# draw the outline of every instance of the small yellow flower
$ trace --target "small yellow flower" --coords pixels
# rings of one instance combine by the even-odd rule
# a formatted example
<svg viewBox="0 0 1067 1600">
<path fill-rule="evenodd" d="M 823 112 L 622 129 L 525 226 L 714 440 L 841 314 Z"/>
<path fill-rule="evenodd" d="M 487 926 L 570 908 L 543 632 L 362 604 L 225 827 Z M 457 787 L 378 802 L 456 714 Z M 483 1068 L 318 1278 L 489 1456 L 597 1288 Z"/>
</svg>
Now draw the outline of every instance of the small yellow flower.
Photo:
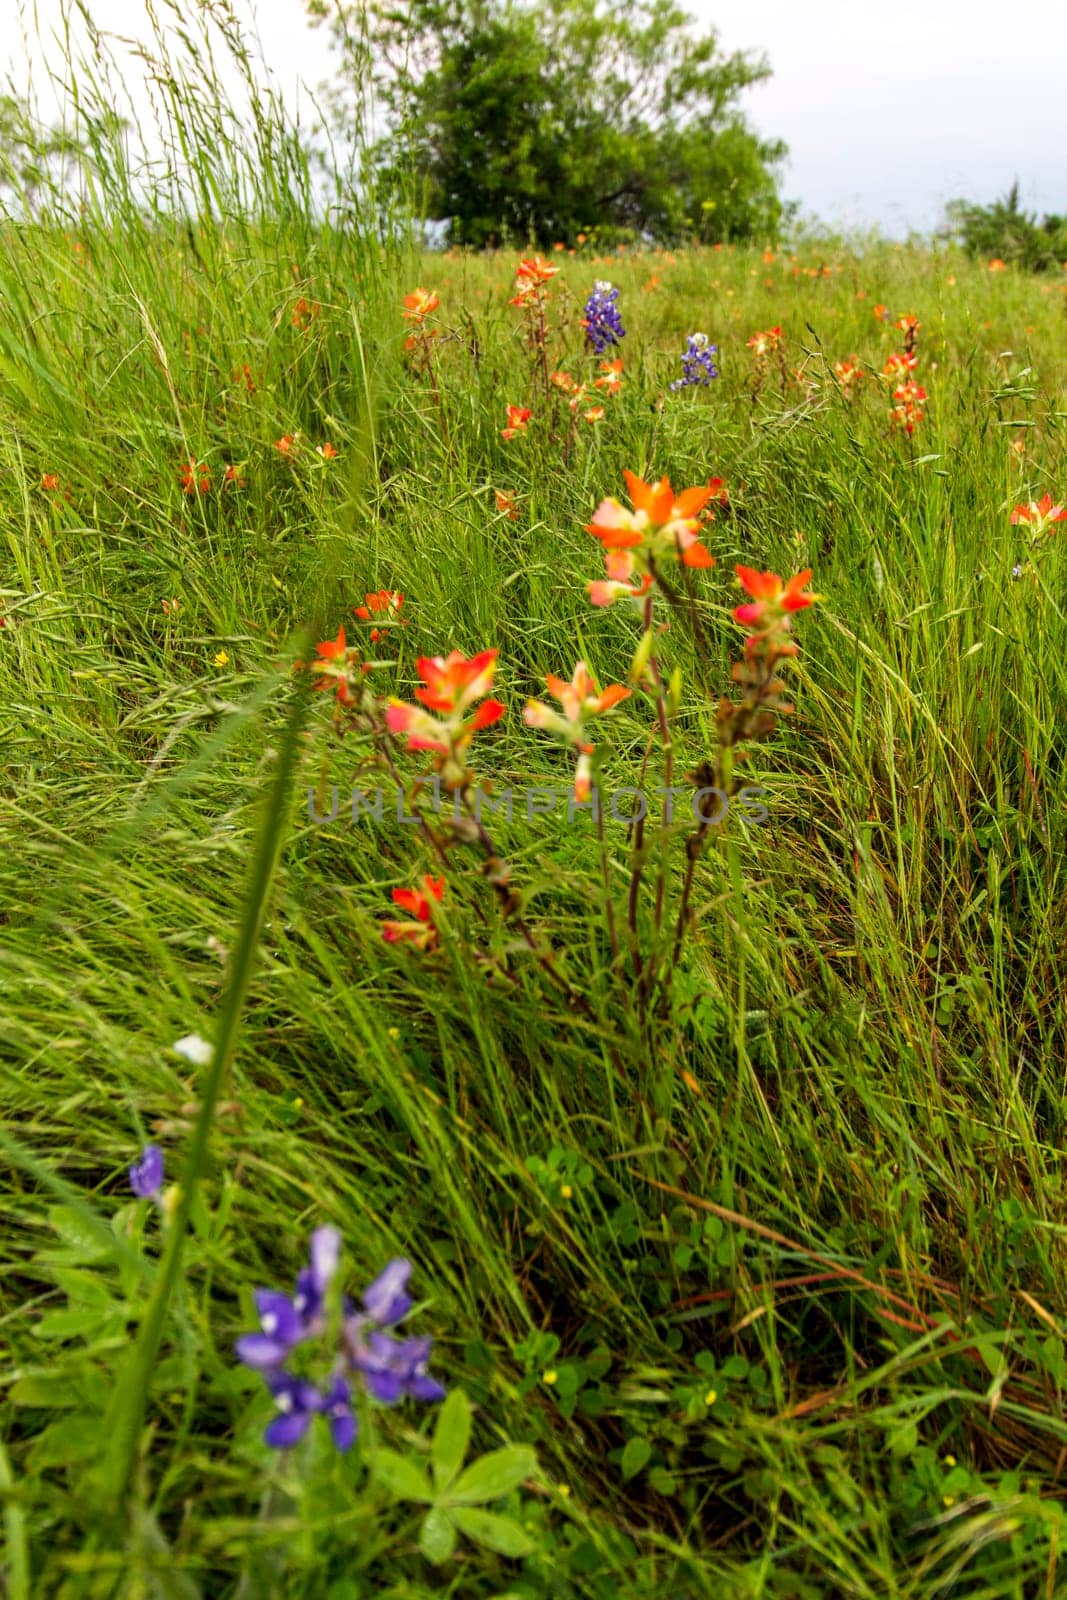
<svg viewBox="0 0 1067 1600">
<path fill-rule="evenodd" d="M 555 1369 L 550 1369 L 543 1374 L 543 1382 L 547 1385 L 552 1385 L 556 1383 L 558 1375 Z"/>
<path fill-rule="evenodd" d="M 572 1196 L 573 1192 L 572 1187 L 568 1184 L 564 1184 L 560 1191 L 562 1199 L 569 1200 Z"/>
<path fill-rule="evenodd" d="M 224 650 L 219 649 L 214 658 L 214 665 L 221 668 L 229 664 L 230 659 L 228 653 Z"/>
<path fill-rule="evenodd" d="M 400 1031 L 398 1027 L 392 1026 L 387 1031 L 389 1037 L 394 1040 L 398 1039 L 400 1035 Z"/>
<path fill-rule="evenodd" d="M 571 1493 L 570 1485 L 564 1483 L 558 1484 L 558 1493 L 563 1497 L 569 1497 Z"/>
<path fill-rule="evenodd" d="M 707 1407 L 714 1405 L 717 1399 L 717 1390 L 712 1388 L 707 1391 L 704 1398 L 704 1402 Z"/>
<path fill-rule="evenodd" d="M 943 1458 L 943 1462 L 945 1466 L 952 1468 L 956 1466 L 956 1458 L 950 1454 L 946 1454 Z"/>
<path fill-rule="evenodd" d="M 945 1508 L 950 1508 L 955 1503 L 956 1497 L 953 1495 L 945 1495 L 942 1497 Z"/>
</svg>

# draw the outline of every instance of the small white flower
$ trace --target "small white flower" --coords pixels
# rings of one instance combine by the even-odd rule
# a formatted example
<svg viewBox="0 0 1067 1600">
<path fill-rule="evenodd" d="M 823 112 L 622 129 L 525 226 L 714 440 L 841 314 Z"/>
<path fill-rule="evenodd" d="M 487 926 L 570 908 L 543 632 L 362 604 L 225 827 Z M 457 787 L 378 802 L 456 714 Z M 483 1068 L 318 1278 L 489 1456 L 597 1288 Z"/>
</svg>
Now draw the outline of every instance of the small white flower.
<svg viewBox="0 0 1067 1600">
<path fill-rule="evenodd" d="M 197 1034 L 191 1034 L 178 1040 L 172 1047 L 175 1052 L 191 1063 L 198 1066 L 207 1066 L 212 1061 L 214 1054 L 214 1047 L 207 1041 Z"/>
</svg>

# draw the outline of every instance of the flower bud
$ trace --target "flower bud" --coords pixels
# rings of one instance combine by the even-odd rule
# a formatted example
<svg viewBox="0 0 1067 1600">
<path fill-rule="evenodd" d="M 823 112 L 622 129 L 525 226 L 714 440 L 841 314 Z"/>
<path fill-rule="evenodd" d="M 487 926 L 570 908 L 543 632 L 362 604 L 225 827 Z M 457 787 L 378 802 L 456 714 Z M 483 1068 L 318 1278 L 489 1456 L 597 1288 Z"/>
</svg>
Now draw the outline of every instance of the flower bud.
<svg viewBox="0 0 1067 1600">
<path fill-rule="evenodd" d="M 634 655 L 629 672 L 630 681 L 640 683 L 644 677 L 652 652 L 655 639 L 654 630 L 649 629 L 645 631 Z"/>
</svg>

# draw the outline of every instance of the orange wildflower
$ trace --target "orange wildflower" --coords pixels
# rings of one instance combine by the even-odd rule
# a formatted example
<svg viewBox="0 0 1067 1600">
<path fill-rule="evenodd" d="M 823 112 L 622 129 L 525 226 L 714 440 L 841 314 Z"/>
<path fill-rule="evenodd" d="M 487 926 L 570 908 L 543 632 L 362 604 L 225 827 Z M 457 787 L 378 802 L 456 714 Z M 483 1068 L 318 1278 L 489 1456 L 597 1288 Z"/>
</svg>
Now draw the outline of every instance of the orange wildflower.
<svg viewBox="0 0 1067 1600">
<path fill-rule="evenodd" d="M 644 595 L 651 586 L 655 561 L 676 558 L 690 568 L 710 568 L 715 560 L 699 540 L 704 509 L 714 493 L 710 484 L 675 493 L 666 477 L 651 485 L 627 470 L 624 474 L 634 510 L 628 510 L 614 497 L 601 501 L 587 530 L 601 541 L 606 554 L 608 578 L 589 585 L 590 600 L 596 605 L 610 605 L 617 597 Z"/>
<path fill-rule="evenodd" d="M 406 622 L 399 619 L 399 613 L 404 603 L 404 594 L 394 591 L 382 590 L 365 595 L 365 604 L 353 607 L 353 614 L 361 620 L 367 621 L 380 615 L 385 623 L 406 626 Z M 381 628 L 375 627 L 371 629 L 370 638 L 372 642 L 376 642 L 383 636 Z"/>
<path fill-rule="evenodd" d="M 290 456 L 293 451 L 295 443 L 295 435 L 287 434 L 278 439 L 275 443 L 275 447 L 283 456 Z"/>
<path fill-rule="evenodd" d="M 549 693 L 560 702 L 562 713 L 556 712 L 542 702 L 533 699 L 528 702 L 523 714 L 524 720 L 529 727 L 551 732 L 571 744 L 579 742 L 586 720 L 613 708 L 631 695 L 632 691 L 624 686 L 611 686 L 601 691 L 583 660 L 576 664 L 569 682 L 551 674 L 544 679 Z"/>
<path fill-rule="evenodd" d="M 497 510 L 506 514 L 511 520 L 517 520 L 519 515 L 515 496 L 513 491 L 502 491 L 498 489 L 495 493 L 495 502 Z"/>
<path fill-rule="evenodd" d="M 440 302 L 437 292 L 418 287 L 403 297 L 403 317 L 407 320 L 420 323 L 438 308 Z"/>
<path fill-rule="evenodd" d="M 548 281 L 560 271 L 559 267 L 548 263 L 538 254 L 530 258 L 521 258 L 516 277 L 520 280 L 524 279 L 534 284 L 544 283 Z"/>
<path fill-rule="evenodd" d="M 198 493 L 206 493 L 210 488 L 210 468 L 205 464 L 191 459 L 179 468 L 179 475 L 182 491 L 189 496 Z"/>
<path fill-rule="evenodd" d="M 301 330 L 306 329 L 314 318 L 321 313 L 321 306 L 317 303 L 309 302 L 305 297 L 300 297 L 294 304 L 291 317 L 292 325 Z"/>
<path fill-rule="evenodd" d="M 780 325 L 765 331 L 758 332 L 747 340 L 748 346 L 753 350 L 755 357 L 762 357 L 771 352 L 778 349 L 782 341 L 782 331 Z"/>
<path fill-rule="evenodd" d="M 313 687 L 319 692 L 335 686 L 337 700 L 344 705 L 352 699 L 349 687 L 348 674 L 350 652 L 347 645 L 343 624 L 339 629 L 336 639 L 322 642 L 316 645 L 316 652 L 320 660 L 316 664 L 325 674 Z"/>
<path fill-rule="evenodd" d="M 603 375 L 594 380 L 594 387 L 604 389 L 611 395 L 618 393 L 622 386 L 623 380 L 621 376 L 624 364 L 622 357 L 606 362 L 602 362 L 597 370 Z"/>
<path fill-rule="evenodd" d="M 1056 523 L 1067 521 L 1067 507 L 1063 504 L 1054 504 L 1051 494 L 1046 493 L 1040 500 L 1031 502 L 1027 505 L 1017 505 L 1011 513 L 1010 520 L 1012 525 L 1026 524 L 1036 536 L 1046 533 Z"/>
<path fill-rule="evenodd" d="M 508 404 L 507 410 L 508 420 L 508 426 L 501 430 L 501 436 L 506 440 L 510 441 L 517 433 L 525 431 L 532 412 L 529 408 L 524 408 Z"/>
<path fill-rule="evenodd" d="M 835 363 L 834 369 L 835 375 L 846 397 L 851 398 L 853 386 L 863 378 L 863 371 L 854 356 L 846 360 Z"/>
<path fill-rule="evenodd" d="M 444 876 L 435 879 L 429 875 L 424 875 L 421 888 L 393 889 L 392 900 L 398 908 L 411 914 L 416 921 L 388 920 L 382 924 L 382 937 L 389 943 L 409 942 L 424 952 L 437 944 L 437 930 L 433 923 L 433 906 L 442 902 L 445 886 Z"/>
<path fill-rule="evenodd" d="M 460 651 L 452 651 L 448 657 L 421 658 L 415 663 L 422 684 L 414 691 L 419 706 L 392 699 L 385 715 L 389 731 L 407 735 L 407 751 L 429 750 L 442 759 L 435 763 L 449 787 L 459 786 L 466 780 L 460 757 L 474 733 L 497 722 L 505 713 L 505 706 L 496 699 L 484 699 L 492 686 L 498 650 L 489 649 L 467 660 Z M 472 716 L 467 715 L 477 700 L 483 700 Z"/>
<path fill-rule="evenodd" d="M 891 415 L 892 426 L 903 426 L 909 436 L 913 433 L 915 424 L 923 420 L 924 413 L 920 405 L 928 398 L 924 388 L 911 380 L 895 388 L 893 397 L 895 402 Z"/>
<path fill-rule="evenodd" d="M 918 367 L 918 357 L 909 352 L 891 354 L 883 368 L 883 376 L 889 379 L 895 379 L 906 380 L 909 374 Z"/>
<path fill-rule="evenodd" d="M 812 569 L 806 569 L 785 581 L 777 574 L 769 571 L 761 572 L 745 565 L 737 565 L 734 572 L 750 600 L 735 608 L 733 612 L 734 619 L 745 626 L 755 625 L 788 627 L 790 614 L 811 605 L 819 596 L 803 593 L 812 576 Z"/>
</svg>

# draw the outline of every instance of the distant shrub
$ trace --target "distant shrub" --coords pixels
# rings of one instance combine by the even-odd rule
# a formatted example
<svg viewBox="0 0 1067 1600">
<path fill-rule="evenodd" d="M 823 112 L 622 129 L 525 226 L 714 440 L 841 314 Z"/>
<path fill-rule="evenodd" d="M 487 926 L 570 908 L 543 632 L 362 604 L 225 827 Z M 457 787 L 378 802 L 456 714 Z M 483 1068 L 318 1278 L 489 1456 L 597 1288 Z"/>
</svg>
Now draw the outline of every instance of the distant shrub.
<svg viewBox="0 0 1067 1600">
<path fill-rule="evenodd" d="M 950 202 L 946 208 L 945 236 L 957 238 L 971 255 L 1013 263 L 1032 271 L 1056 270 L 1067 258 L 1067 215 L 1046 214 L 1040 222 L 1035 214 L 1028 214 L 1020 208 L 1018 184 L 1014 183 L 1006 197 L 985 206 L 961 199 Z"/>
</svg>

